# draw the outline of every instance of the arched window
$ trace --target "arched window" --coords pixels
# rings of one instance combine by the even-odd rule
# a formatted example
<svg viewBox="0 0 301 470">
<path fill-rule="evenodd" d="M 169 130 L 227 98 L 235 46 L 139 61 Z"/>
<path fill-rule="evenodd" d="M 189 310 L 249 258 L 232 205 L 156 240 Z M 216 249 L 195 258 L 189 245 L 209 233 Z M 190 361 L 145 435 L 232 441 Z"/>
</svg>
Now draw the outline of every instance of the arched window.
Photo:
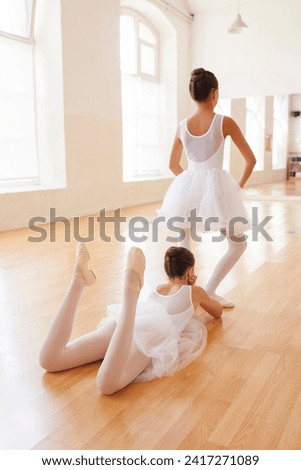
<svg viewBox="0 0 301 470">
<path fill-rule="evenodd" d="M 35 2 L 28 0 L 0 0 L 0 61 L 1 65 L 0 84 L 0 186 L 5 187 L 16 186 L 20 184 L 37 184 L 39 175 L 37 154 L 36 135 L 35 106 L 33 64 L 33 43 L 32 30 Z"/>
<path fill-rule="evenodd" d="M 7 35 L 12 38 L 32 42 L 32 29 L 34 16 L 35 0 L 0 0 L 0 34 L 3 36 Z"/>
<path fill-rule="evenodd" d="M 148 80 L 159 81 L 159 72 L 158 68 L 159 62 L 159 39 L 158 34 L 150 24 L 141 16 L 136 13 L 125 12 L 121 15 L 120 22 L 120 42 L 121 70 L 124 75 L 129 75 L 142 78 Z"/>
<path fill-rule="evenodd" d="M 123 128 L 123 180 L 128 181 L 143 178 L 161 176 L 161 150 L 160 145 L 161 141 L 160 120 L 160 83 L 159 60 L 159 36 L 153 27 L 138 13 L 125 10 L 120 19 L 120 47 L 122 82 L 122 106 Z"/>
<path fill-rule="evenodd" d="M 0 0 L 0 60 L 1 64 L 0 87 L 0 192 L 10 192 L 34 189 L 46 189 L 65 186 L 64 118 L 63 109 L 63 89 L 60 34 L 61 33 L 60 0 L 53 0 L 49 2 L 38 2 L 34 0 Z"/>
</svg>

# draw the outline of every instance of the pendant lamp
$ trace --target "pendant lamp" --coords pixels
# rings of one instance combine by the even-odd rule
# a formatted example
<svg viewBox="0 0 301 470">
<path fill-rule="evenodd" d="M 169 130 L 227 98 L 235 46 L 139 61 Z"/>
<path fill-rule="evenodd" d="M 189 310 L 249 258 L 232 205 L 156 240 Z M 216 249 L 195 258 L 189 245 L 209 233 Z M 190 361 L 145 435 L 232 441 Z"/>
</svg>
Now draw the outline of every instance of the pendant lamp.
<svg viewBox="0 0 301 470">
<path fill-rule="evenodd" d="M 248 26 L 242 19 L 240 12 L 240 8 L 239 0 L 238 1 L 238 11 L 237 16 L 235 20 L 228 31 L 229 33 L 238 34 L 244 32 L 248 27 Z"/>
</svg>

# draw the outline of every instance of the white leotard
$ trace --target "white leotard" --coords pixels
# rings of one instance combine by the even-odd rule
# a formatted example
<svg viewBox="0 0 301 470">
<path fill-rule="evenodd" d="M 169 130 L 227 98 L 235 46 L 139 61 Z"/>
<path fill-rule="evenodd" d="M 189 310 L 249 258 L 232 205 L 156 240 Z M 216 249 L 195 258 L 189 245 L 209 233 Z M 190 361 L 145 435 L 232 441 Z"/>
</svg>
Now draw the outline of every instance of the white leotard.
<svg viewBox="0 0 301 470">
<path fill-rule="evenodd" d="M 177 226 L 191 228 L 191 215 L 197 220 L 196 228 L 202 231 L 225 229 L 230 235 L 240 235 L 251 227 L 248 213 L 243 202 L 241 188 L 231 175 L 223 167 L 224 145 L 225 141 L 222 130 L 223 116 L 216 114 L 207 132 L 200 136 L 193 136 L 187 128 L 187 119 L 180 122 L 178 133 L 183 145 L 188 161 L 188 168 L 174 178 L 165 195 L 161 207 L 158 211 L 167 221 L 177 216 Z"/>
</svg>

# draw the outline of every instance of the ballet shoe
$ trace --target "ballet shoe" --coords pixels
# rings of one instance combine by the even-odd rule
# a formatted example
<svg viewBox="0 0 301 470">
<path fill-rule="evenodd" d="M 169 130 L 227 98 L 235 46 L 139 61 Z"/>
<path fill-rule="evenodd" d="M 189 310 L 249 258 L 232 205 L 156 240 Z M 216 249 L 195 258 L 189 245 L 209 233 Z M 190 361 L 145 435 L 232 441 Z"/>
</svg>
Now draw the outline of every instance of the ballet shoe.
<svg viewBox="0 0 301 470">
<path fill-rule="evenodd" d="M 140 291 L 143 285 L 144 281 L 144 274 L 146 262 L 144 254 L 141 249 L 136 247 L 132 247 L 129 251 L 127 256 L 125 272 L 129 271 L 133 271 L 137 275 L 138 279 L 137 281 L 129 282 L 126 283 L 126 286 L 130 288 L 135 290 Z"/>
<path fill-rule="evenodd" d="M 216 294 L 211 294 L 210 292 L 209 296 L 215 300 L 220 303 L 223 308 L 234 308 L 235 306 L 235 304 L 230 300 L 220 296 Z"/>
<path fill-rule="evenodd" d="M 78 243 L 76 249 L 76 255 L 74 273 L 75 277 L 81 278 L 86 286 L 90 286 L 95 283 L 96 277 L 92 270 L 88 268 L 87 264 L 90 258 L 89 253 L 84 243 Z"/>
</svg>

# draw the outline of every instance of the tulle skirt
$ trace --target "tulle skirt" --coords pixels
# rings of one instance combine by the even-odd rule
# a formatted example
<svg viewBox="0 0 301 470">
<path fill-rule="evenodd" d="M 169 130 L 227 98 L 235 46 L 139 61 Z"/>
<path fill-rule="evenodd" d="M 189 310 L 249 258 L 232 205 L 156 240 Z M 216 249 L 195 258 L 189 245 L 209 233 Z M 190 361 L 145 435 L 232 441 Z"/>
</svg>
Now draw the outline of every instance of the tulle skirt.
<svg viewBox="0 0 301 470">
<path fill-rule="evenodd" d="M 204 170 L 186 170 L 177 176 L 172 182 L 166 193 L 161 207 L 158 211 L 159 215 L 163 215 L 167 221 L 175 217 L 182 219 L 175 221 L 174 226 L 191 227 L 195 219 L 195 229 L 202 231 L 212 231 L 224 229 L 231 235 L 239 235 L 251 228 L 251 225 L 248 213 L 243 201 L 242 192 L 241 188 L 231 175 L 226 170 L 215 168 Z M 187 219 L 191 217 L 190 221 Z"/>
<path fill-rule="evenodd" d="M 134 341 L 139 350 L 152 360 L 147 367 L 135 380 L 135 382 L 149 381 L 155 378 L 174 375 L 179 370 L 184 368 L 197 358 L 202 353 L 206 346 L 207 342 L 207 330 L 198 317 L 192 315 L 183 322 L 182 329 L 177 323 L 177 328 L 173 325 L 172 318 L 161 304 L 151 301 L 144 300 L 138 302 L 134 331 Z M 118 321 L 121 309 L 121 304 L 114 304 L 107 307 L 107 315 L 99 325 L 110 320 Z"/>
</svg>

